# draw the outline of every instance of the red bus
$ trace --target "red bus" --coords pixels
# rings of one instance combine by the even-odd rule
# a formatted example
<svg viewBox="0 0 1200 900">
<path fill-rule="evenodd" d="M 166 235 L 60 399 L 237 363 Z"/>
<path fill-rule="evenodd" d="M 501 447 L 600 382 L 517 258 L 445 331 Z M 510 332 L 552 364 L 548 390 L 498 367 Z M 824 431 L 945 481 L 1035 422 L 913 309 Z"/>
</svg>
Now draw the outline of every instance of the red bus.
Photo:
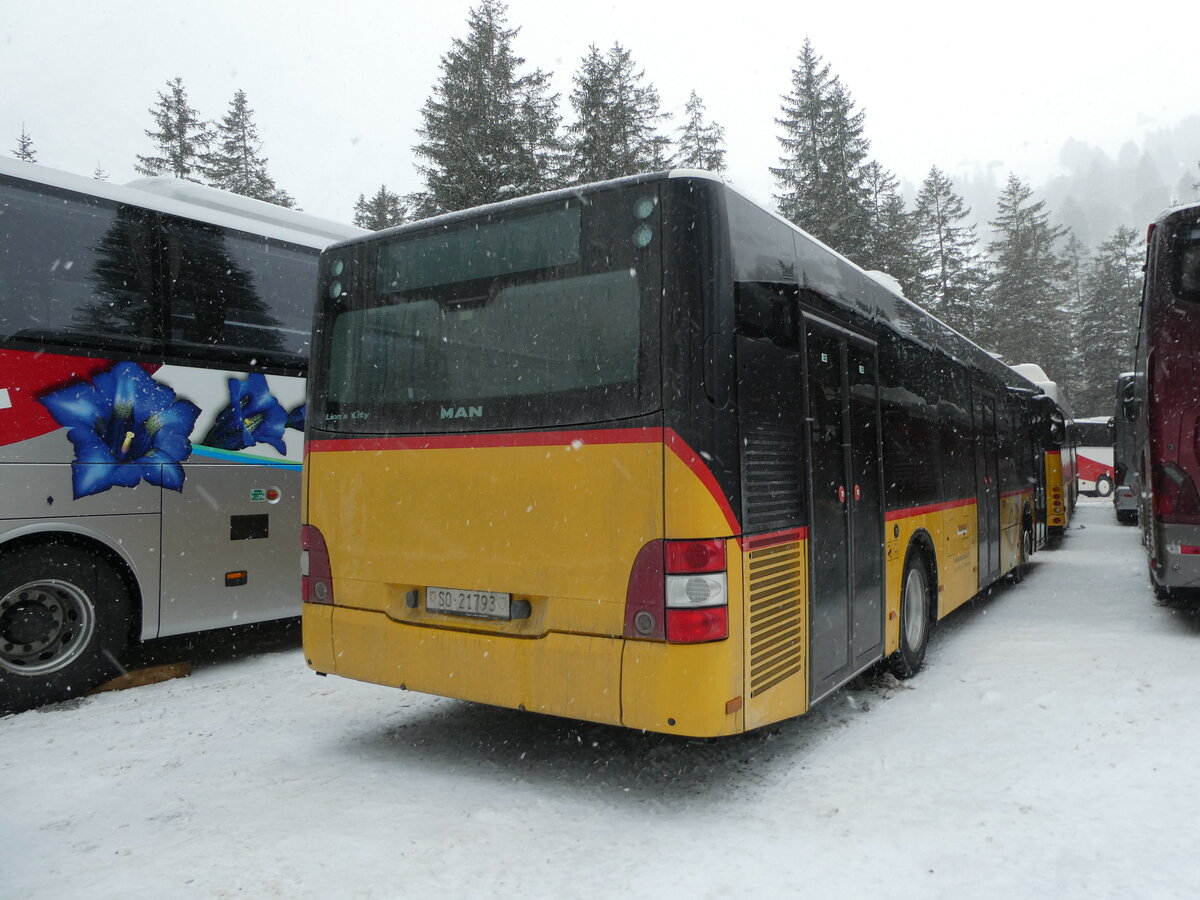
<svg viewBox="0 0 1200 900">
<path fill-rule="evenodd" d="M 1076 481 L 1079 494 L 1106 498 L 1112 495 L 1115 483 L 1114 468 L 1114 442 L 1111 416 L 1079 418 L 1074 419 L 1073 439 L 1076 453 Z"/>
<path fill-rule="evenodd" d="M 1177 590 L 1200 587 L 1200 440 L 1197 424 L 1200 413 L 1200 202 L 1165 211 L 1149 229 L 1147 256 L 1136 357 L 1137 436 L 1142 477 L 1138 513 L 1148 554 L 1150 580 L 1157 597 L 1164 599 Z"/>
</svg>

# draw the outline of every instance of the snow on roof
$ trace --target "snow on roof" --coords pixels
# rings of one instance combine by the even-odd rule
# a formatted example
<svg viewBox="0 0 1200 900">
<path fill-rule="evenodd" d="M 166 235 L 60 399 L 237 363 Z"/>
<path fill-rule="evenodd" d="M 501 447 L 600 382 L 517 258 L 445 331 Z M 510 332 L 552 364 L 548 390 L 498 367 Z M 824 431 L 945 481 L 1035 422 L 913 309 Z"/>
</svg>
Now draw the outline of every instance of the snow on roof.
<svg viewBox="0 0 1200 900">
<path fill-rule="evenodd" d="M 160 176 L 136 179 L 126 185 L 118 185 L 18 160 L 0 158 L 0 176 L 7 176 L 113 202 L 152 210 L 318 249 L 322 249 L 331 243 L 369 233 L 363 229 L 206 186 L 170 177 Z"/>
</svg>

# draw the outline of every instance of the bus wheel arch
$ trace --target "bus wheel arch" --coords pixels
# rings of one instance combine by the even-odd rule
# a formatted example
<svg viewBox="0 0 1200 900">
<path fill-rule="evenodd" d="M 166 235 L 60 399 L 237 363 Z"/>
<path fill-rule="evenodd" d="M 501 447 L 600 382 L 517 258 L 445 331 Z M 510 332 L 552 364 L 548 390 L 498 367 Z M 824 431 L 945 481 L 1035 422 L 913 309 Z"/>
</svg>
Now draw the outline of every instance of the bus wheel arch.
<svg viewBox="0 0 1200 900">
<path fill-rule="evenodd" d="M 937 577 L 936 556 L 931 539 L 927 533 L 918 532 L 910 542 L 906 555 L 901 581 L 899 618 L 900 622 L 898 648 L 889 659 L 890 670 L 899 678 L 910 678 L 917 674 L 922 667 L 930 635 L 937 616 Z"/>
<path fill-rule="evenodd" d="M 118 657 L 134 635 L 141 603 L 130 571 L 120 556 L 102 543 L 77 534 L 54 532 L 24 535 L 0 546 L 0 712 L 18 711 L 80 695 L 119 673 Z"/>
</svg>

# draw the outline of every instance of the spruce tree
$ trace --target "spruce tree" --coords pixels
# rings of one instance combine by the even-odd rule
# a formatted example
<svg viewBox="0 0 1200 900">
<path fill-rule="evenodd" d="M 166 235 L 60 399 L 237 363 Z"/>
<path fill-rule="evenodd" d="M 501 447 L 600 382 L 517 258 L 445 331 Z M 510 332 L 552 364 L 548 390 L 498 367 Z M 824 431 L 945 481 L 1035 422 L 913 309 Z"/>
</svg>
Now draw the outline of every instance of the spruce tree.
<svg viewBox="0 0 1200 900">
<path fill-rule="evenodd" d="M 374 196 L 368 200 L 362 193 L 355 204 L 353 222 L 356 226 L 377 231 L 407 222 L 408 208 L 399 195 L 389 190 L 385 183 Z"/>
<path fill-rule="evenodd" d="M 980 323 L 980 304 L 984 303 L 983 287 L 985 281 L 978 252 L 975 226 L 970 223 L 971 210 L 956 192 L 952 181 L 937 167 L 932 166 L 918 193 L 914 214 L 917 245 L 925 265 L 915 299 L 927 309 L 967 336 L 977 340 Z"/>
<path fill-rule="evenodd" d="M 294 198 L 278 187 L 266 170 L 267 160 L 259 156 L 262 144 L 253 120 L 253 110 L 249 108 L 245 92 L 239 89 L 231 101 L 228 112 L 216 125 L 214 137 L 216 149 L 202 155 L 201 169 L 209 184 L 224 190 L 291 208 L 295 206 Z"/>
<path fill-rule="evenodd" d="M 25 129 L 24 125 L 22 125 L 22 131 L 16 148 L 13 152 L 16 158 L 23 161 L 32 163 L 36 163 L 36 151 L 33 147 L 32 138 Z"/>
<path fill-rule="evenodd" d="M 717 123 L 705 121 L 705 107 L 697 92 L 692 90 L 686 106 L 684 123 L 677 131 L 677 154 L 674 162 L 678 167 L 700 169 L 721 173 L 725 171 L 724 129 Z"/>
<path fill-rule="evenodd" d="M 866 268 L 886 272 L 901 284 L 906 297 L 916 301 L 921 284 L 921 277 L 926 265 L 917 241 L 916 220 L 907 210 L 904 199 L 899 192 L 898 182 L 893 174 L 875 160 L 863 167 L 863 177 L 867 192 L 870 223 L 864 255 L 859 264 Z"/>
<path fill-rule="evenodd" d="M 421 111 L 423 127 L 417 130 L 422 142 L 412 149 L 421 161 L 418 167 L 426 186 L 418 195 L 421 216 L 466 208 L 557 187 L 561 150 L 556 96 L 549 93 L 550 76 L 539 69 L 527 74 L 519 74 L 525 59 L 515 55 L 511 46 L 520 29 L 506 29 L 507 6 L 499 0 L 483 0 L 469 12 L 467 38 L 454 40 L 451 49 L 440 61 L 442 75 Z"/>
<path fill-rule="evenodd" d="M 135 170 L 144 176 L 169 175 L 179 178 L 201 183 L 202 159 L 207 152 L 213 138 L 213 132 L 208 122 L 200 119 L 196 111 L 189 105 L 186 91 L 181 78 L 177 78 L 167 84 L 167 91 L 158 93 L 158 102 L 149 110 L 157 130 L 146 130 L 146 134 L 154 143 L 157 155 L 138 155 Z"/>
<path fill-rule="evenodd" d="M 1140 232 L 1121 225 L 1095 252 L 1084 280 L 1083 302 L 1077 321 L 1075 343 L 1079 349 L 1079 362 L 1075 380 L 1078 386 L 1074 405 L 1077 412 L 1084 414 L 1105 410 L 1111 405 L 1116 375 L 1133 368 L 1133 358 L 1137 332 L 1142 281 L 1143 251 Z"/>
<path fill-rule="evenodd" d="M 983 336 L 990 347 L 1011 363 L 1034 362 L 1040 364 L 1052 380 L 1066 384 L 1070 335 L 1065 309 L 1068 299 L 1065 288 L 1066 267 L 1057 245 L 1066 236 L 1066 229 L 1051 223 L 1043 201 L 1033 201 L 1031 188 L 1011 174 L 998 202 L 996 219 L 989 221 L 997 236 L 988 246 L 990 265 L 988 320 L 984 323 Z"/>
<path fill-rule="evenodd" d="M 863 174 L 870 145 L 863 132 L 864 112 L 856 111 L 850 94 L 806 38 L 792 75 L 791 91 L 783 96 L 782 116 L 775 120 L 784 132 L 778 137 L 783 150 L 779 166 L 770 168 L 781 191 L 775 197 L 782 215 L 856 262 L 868 253 L 870 222 L 869 197 Z"/>
<path fill-rule="evenodd" d="M 669 117 L 659 111 L 659 94 L 652 85 L 644 83 L 645 71 L 637 71 L 630 51 L 615 43 L 605 55 L 593 44 L 575 75 L 570 101 L 576 118 L 568 130 L 568 176 L 571 183 L 579 184 L 669 168 L 671 164 L 670 140 L 658 132 L 658 124 Z"/>
<path fill-rule="evenodd" d="M 104 170 L 100 164 L 97 164 L 93 174 L 93 179 L 100 181 L 106 181 L 109 179 L 109 175 L 106 170 Z"/>
<path fill-rule="evenodd" d="M 1086 305 L 1087 285 L 1091 266 L 1086 246 L 1073 231 L 1068 236 L 1061 255 L 1064 267 L 1064 306 L 1068 328 L 1069 340 L 1065 356 L 1067 377 L 1062 387 L 1072 401 L 1079 396 L 1087 380 L 1083 373 L 1084 367 L 1084 349 L 1081 343 L 1080 321 Z"/>
</svg>

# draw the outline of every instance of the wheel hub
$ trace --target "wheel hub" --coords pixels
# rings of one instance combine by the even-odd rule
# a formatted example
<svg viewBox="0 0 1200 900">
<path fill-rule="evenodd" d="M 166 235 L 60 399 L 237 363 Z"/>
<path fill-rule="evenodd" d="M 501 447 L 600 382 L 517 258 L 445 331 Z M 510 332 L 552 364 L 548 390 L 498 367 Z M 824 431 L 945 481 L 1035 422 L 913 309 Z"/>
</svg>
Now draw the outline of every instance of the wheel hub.
<svg viewBox="0 0 1200 900">
<path fill-rule="evenodd" d="M 53 597 L 38 598 L 51 602 L 40 602 L 36 599 L 21 599 L 9 609 L 3 612 L 3 618 L 0 618 L 0 640 L 7 644 L 34 645 L 47 643 L 62 620 L 62 612 L 61 605 L 55 602 Z"/>
<path fill-rule="evenodd" d="M 83 652 L 95 629 L 95 615 L 91 600 L 84 591 L 71 583 L 48 579 L 28 583 L 15 588 L 0 598 L 0 668 L 19 674 L 38 675 L 55 671 L 68 665 Z"/>
</svg>

